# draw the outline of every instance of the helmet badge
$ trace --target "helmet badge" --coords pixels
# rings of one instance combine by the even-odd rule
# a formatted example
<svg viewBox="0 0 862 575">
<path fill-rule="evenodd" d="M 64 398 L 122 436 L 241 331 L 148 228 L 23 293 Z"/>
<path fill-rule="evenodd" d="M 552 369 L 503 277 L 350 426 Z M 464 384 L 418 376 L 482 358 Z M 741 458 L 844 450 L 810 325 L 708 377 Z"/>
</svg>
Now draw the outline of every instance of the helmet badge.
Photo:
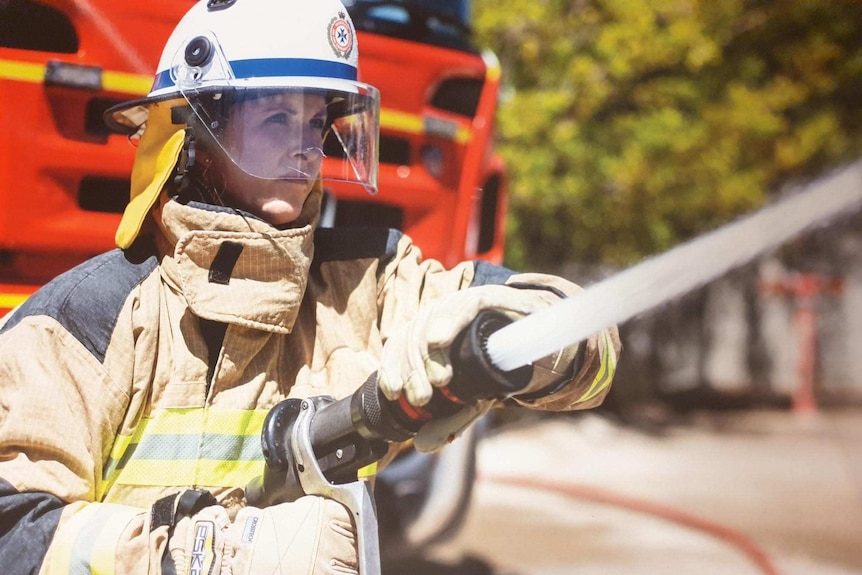
<svg viewBox="0 0 862 575">
<path fill-rule="evenodd" d="M 354 47 L 354 42 L 353 29 L 346 19 L 346 14 L 339 11 L 338 15 L 331 20 L 328 27 L 328 36 L 329 42 L 336 56 L 348 60 Z"/>
</svg>

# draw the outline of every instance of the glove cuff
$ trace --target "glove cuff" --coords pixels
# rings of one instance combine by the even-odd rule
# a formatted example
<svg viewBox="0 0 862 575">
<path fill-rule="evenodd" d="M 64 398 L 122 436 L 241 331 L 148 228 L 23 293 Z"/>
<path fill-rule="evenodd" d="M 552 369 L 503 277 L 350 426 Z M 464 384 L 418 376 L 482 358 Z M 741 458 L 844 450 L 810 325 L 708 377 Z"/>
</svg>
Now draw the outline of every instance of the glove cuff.
<svg viewBox="0 0 862 575">
<path fill-rule="evenodd" d="M 185 517 L 190 517 L 206 507 L 219 504 L 211 492 L 200 490 L 187 490 L 183 492 L 170 495 L 157 500 L 151 507 L 150 530 L 152 531 L 161 526 L 168 526 L 172 533 L 178 521 Z"/>
<path fill-rule="evenodd" d="M 518 403 L 523 402 L 532 402 L 536 400 L 554 395 L 567 387 L 579 372 L 584 362 L 585 350 L 586 346 L 580 344 L 569 366 L 566 371 L 566 375 L 554 380 L 550 384 L 535 391 L 524 394 L 518 394 L 516 397 Z M 553 355 L 554 359 L 551 363 L 556 363 L 556 357 L 567 350 L 561 350 Z M 534 365 L 534 369 L 542 366 Z"/>
<path fill-rule="evenodd" d="M 191 517 L 207 507 L 219 504 L 214 496 L 208 491 L 196 490 L 186 490 L 186 491 L 164 497 L 158 500 L 151 506 L 150 515 L 150 532 L 167 525 L 168 529 L 168 542 L 174 534 L 177 523 L 187 517 Z M 170 546 L 166 545 L 162 555 L 161 568 L 161 573 L 165 575 L 176 573 L 176 567 L 169 551 Z"/>
</svg>

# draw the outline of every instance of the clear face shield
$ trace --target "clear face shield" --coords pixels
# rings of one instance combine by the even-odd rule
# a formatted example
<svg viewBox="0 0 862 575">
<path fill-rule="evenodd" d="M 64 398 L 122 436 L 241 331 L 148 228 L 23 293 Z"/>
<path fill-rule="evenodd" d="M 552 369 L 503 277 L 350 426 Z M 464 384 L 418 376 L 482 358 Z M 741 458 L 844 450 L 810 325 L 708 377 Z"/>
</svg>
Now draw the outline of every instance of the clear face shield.
<svg viewBox="0 0 862 575">
<path fill-rule="evenodd" d="M 229 160 L 245 173 L 258 178 L 313 182 L 317 179 L 358 184 L 374 195 L 377 190 L 379 119 L 379 93 L 375 88 L 353 81 L 311 77 L 265 77 L 237 80 L 230 65 L 220 52 L 214 39 L 210 39 L 212 54 L 200 66 L 191 66 L 187 55 L 192 46 L 180 54 L 171 72 L 174 81 L 207 134 Z"/>
</svg>

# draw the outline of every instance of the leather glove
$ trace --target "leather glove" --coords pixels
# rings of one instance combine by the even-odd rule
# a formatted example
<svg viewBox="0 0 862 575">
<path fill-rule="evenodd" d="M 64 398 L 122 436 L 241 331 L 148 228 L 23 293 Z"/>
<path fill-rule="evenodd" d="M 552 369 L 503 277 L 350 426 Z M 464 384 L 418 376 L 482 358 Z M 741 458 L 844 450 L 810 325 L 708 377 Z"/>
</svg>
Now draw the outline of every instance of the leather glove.
<svg viewBox="0 0 862 575">
<path fill-rule="evenodd" d="M 495 309 L 515 320 L 560 300 L 553 292 L 535 289 L 521 289 L 500 285 L 489 285 L 465 289 L 445 296 L 419 312 L 415 318 L 391 336 L 384 345 L 377 383 L 387 399 L 395 401 L 403 394 L 411 405 L 421 406 L 430 401 L 434 388 L 446 386 L 452 378 L 453 370 L 449 356 L 449 347 L 460 332 L 484 309 Z M 451 416 L 426 423 L 415 437 L 416 448 L 421 451 L 434 451 L 452 440 L 472 422 L 486 413 L 495 403 L 491 401 L 482 401 Z M 575 355 L 576 345 L 566 356 L 568 363 L 562 366 L 554 359 L 555 369 L 567 372 Z M 524 391 L 529 392 L 536 391 L 532 381 Z"/>
<path fill-rule="evenodd" d="M 308 495 L 295 501 L 263 509 L 248 507 L 241 508 L 232 522 L 221 505 L 210 505 L 191 515 L 179 519 L 168 542 L 168 549 L 177 574 L 201 573 L 211 575 L 254 575 L 260 573 L 298 575 L 341 575 L 357 573 L 357 559 L 354 530 L 347 509 L 335 501 Z"/>
</svg>

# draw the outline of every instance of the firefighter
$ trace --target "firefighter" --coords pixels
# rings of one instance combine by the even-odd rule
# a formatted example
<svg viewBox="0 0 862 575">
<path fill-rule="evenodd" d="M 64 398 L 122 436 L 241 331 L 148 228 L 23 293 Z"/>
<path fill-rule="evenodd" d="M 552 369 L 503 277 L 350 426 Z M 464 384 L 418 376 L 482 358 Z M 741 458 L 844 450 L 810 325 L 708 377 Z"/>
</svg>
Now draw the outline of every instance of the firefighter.
<svg viewBox="0 0 862 575">
<path fill-rule="evenodd" d="M 374 88 L 357 81 L 357 36 L 348 14 L 337 0 L 200 0 L 182 19 L 166 44 L 150 95 L 110 110 L 105 119 L 115 129 L 140 136 L 132 177 L 131 198 L 115 236 L 119 249 L 100 255 L 51 281 L 5 320 L 0 329 L 0 559 L 4 573 L 252 573 L 331 574 L 356 572 L 355 529 L 344 506 L 315 495 L 261 509 L 247 503 L 243 488 L 264 470 L 259 434 L 267 411 L 286 397 L 349 396 L 376 369 L 384 395 L 421 405 L 452 376 L 446 347 L 480 309 L 493 308 L 519 318 L 578 289 L 559 277 L 515 272 L 480 262 L 466 262 L 446 271 L 437 261 L 424 260 L 408 237 L 392 231 L 317 229 L 323 188 L 329 181 L 376 190 L 379 95 Z M 596 406 L 608 391 L 619 348 L 615 329 L 535 363 L 529 385 L 514 401 L 535 409 L 568 410 Z M 421 449 L 434 450 L 493 403 L 486 403 L 466 415 L 428 424 L 415 439 Z"/>
</svg>

